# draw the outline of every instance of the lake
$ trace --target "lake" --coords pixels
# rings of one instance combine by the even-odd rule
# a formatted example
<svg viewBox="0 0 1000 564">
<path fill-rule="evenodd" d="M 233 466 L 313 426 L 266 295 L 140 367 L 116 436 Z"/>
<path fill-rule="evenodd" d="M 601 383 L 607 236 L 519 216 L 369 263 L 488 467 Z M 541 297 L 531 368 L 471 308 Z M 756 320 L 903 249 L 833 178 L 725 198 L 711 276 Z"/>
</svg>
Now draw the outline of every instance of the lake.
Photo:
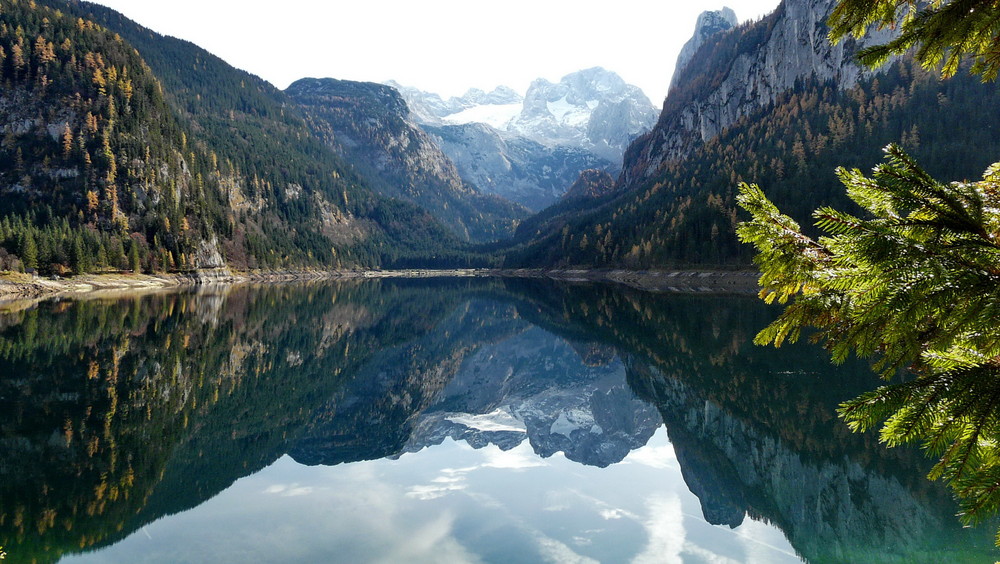
<svg viewBox="0 0 1000 564">
<path fill-rule="evenodd" d="M 993 542 L 996 522 L 962 529 L 949 490 L 925 477 L 932 464 L 918 449 L 884 449 L 874 433 L 852 434 L 834 413 L 839 403 L 879 384 L 863 361 L 834 366 L 821 348 L 805 344 L 774 349 L 752 345 L 752 336 L 778 313 L 752 297 L 641 292 L 617 286 L 495 279 L 437 279 L 224 287 L 129 297 L 50 301 L 0 312 L 0 541 L 9 562 L 435 562 L 982 562 L 1000 559 Z"/>
</svg>

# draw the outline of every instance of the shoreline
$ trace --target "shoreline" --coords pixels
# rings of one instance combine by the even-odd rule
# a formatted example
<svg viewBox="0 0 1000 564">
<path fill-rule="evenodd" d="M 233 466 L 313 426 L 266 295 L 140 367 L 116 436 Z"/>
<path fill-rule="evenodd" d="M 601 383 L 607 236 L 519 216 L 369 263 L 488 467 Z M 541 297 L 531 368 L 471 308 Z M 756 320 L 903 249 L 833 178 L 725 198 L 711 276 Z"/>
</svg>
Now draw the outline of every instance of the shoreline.
<svg viewBox="0 0 1000 564">
<path fill-rule="evenodd" d="M 570 269 L 555 270 L 533 269 L 463 269 L 419 269 L 347 271 L 260 271 L 242 272 L 223 269 L 171 274 L 132 274 L 112 273 L 90 274 L 64 278 L 45 278 L 16 273 L 0 273 L 0 301 L 32 300 L 62 297 L 73 298 L 85 296 L 164 290 L 213 285 L 227 285 L 247 283 L 272 283 L 306 281 L 405 278 L 452 278 L 485 277 L 550 279 L 566 282 L 586 283 L 595 282 L 619 284 L 645 291 L 700 293 L 756 293 L 758 272 L 751 271 L 674 270 L 645 270 L 641 271 Z"/>
</svg>

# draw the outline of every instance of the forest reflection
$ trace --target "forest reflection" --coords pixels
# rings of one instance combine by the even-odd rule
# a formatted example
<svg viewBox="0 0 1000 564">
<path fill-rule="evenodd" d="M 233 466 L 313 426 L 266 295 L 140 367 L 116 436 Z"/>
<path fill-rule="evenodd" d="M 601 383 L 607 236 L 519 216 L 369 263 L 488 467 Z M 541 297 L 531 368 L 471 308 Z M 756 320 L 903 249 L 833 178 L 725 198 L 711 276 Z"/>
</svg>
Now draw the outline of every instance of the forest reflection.
<svg viewBox="0 0 1000 564">
<path fill-rule="evenodd" d="M 737 297 L 649 294 L 611 286 L 493 280 L 365 281 L 308 285 L 215 288 L 128 298 L 45 302 L 0 313 L 0 542 L 13 562 L 53 562 L 62 555 L 110 545 L 156 519 L 194 507 L 288 453 L 299 463 L 329 465 L 396 456 L 432 446 L 446 437 L 509 448 L 527 439 L 540 457 L 563 451 L 573 461 L 600 467 L 616 464 L 665 424 L 689 489 L 699 497 L 706 521 L 735 527 L 749 517 L 777 524 L 803 558 L 811 561 L 976 560 L 994 556 L 990 526 L 964 531 L 953 517 L 955 507 L 946 489 L 924 478 L 929 465 L 918 451 L 882 448 L 872 434 L 853 435 L 834 414 L 838 403 L 874 386 L 866 365 L 832 367 L 823 352 L 804 346 L 776 350 L 753 346 L 750 339 L 775 313 L 752 299 Z M 489 416 L 493 425 L 484 433 L 460 422 Z M 546 334 L 565 345 L 542 347 Z M 626 384 L 615 384 L 614 371 L 624 372 Z M 497 426 L 497 410 L 513 421 Z"/>
</svg>

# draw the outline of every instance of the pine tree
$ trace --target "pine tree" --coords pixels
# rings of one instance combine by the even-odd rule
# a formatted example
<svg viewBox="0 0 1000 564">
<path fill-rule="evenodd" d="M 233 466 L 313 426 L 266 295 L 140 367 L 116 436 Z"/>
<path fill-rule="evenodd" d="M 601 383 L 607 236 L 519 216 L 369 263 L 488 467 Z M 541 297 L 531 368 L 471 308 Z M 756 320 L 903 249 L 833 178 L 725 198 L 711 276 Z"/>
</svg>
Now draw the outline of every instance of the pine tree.
<svg viewBox="0 0 1000 564">
<path fill-rule="evenodd" d="M 972 73 L 981 75 L 984 80 L 995 80 L 1000 70 L 1000 36 L 997 23 L 1000 19 L 1000 4 L 994 0 L 935 0 L 920 3 L 909 0 L 841 0 L 830 16 L 831 38 L 835 43 L 847 36 L 862 37 L 871 26 L 901 29 L 898 37 L 886 44 L 865 48 L 859 54 L 859 59 L 866 65 L 879 66 L 895 55 L 900 55 L 916 47 L 915 55 L 925 68 L 932 69 L 944 62 L 940 72 L 946 77 L 954 75 L 966 54 L 973 57 Z"/>
<path fill-rule="evenodd" d="M 28 231 L 24 231 L 21 235 L 19 243 L 19 254 L 23 265 L 27 268 L 37 269 L 38 265 L 38 251 L 36 242 L 34 236 Z"/>
<path fill-rule="evenodd" d="M 138 242 L 134 239 L 131 239 L 130 242 L 128 256 L 128 262 L 130 270 L 135 274 L 141 273 L 141 265 Z"/>
<path fill-rule="evenodd" d="M 752 218 L 738 226 L 739 239 L 756 246 L 763 300 L 790 303 L 776 321 L 756 335 L 755 343 L 779 345 L 799 338 L 804 327 L 819 329 L 813 338 L 829 348 L 835 361 L 843 361 L 850 353 L 877 358 L 874 367 L 887 380 L 907 370 L 914 378 L 882 387 L 843 404 L 840 412 L 853 430 L 863 431 L 882 423 L 881 440 L 890 446 L 915 442 L 940 459 L 928 477 L 945 479 L 960 500 L 962 521 L 974 523 L 1000 509 L 1000 334 L 995 325 L 1000 316 L 1000 163 L 991 164 L 980 182 L 942 184 L 931 177 L 898 146 L 889 145 L 887 161 L 875 169 L 871 179 L 857 170 L 837 169 L 849 197 L 868 215 L 862 218 L 827 207 L 814 211 L 816 226 L 827 233 L 816 240 L 804 234 L 796 222 L 780 212 L 757 185 L 741 184 L 738 201 Z M 831 39 L 863 34 L 871 24 L 883 27 L 901 24 L 901 34 L 888 44 L 862 50 L 861 61 L 874 66 L 916 45 L 916 57 L 926 68 L 943 62 L 942 75 L 953 76 L 963 55 L 972 54 L 972 71 L 989 80 L 997 78 L 1000 61 L 1000 4 L 988 0 L 916 3 L 905 0 L 842 0 L 831 15 Z M 910 144 L 919 143 L 918 132 L 911 131 Z"/>
<path fill-rule="evenodd" d="M 816 240 L 805 235 L 792 219 L 780 213 L 757 186 L 741 184 L 739 202 L 753 217 L 739 226 L 739 238 L 758 247 L 755 261 L 761 269 L 761 296 L 768 302 L 792 302 L 775 322 L 758 334 L 755 343 L 777 345 L 798 339 L 804 327 L 819 329 L 814 339 L 825 343 L 838 363 L 851 353 L 878 358 L 875 367 L 887 379 L 906 368 L 917 377 L 913 381 L 888 385 L 844 404 L 840 413 L 854 430 L 864 431 L 887 419 L 880 436 L 890 446 L 918 441 L 941 459 L 931 475 L 947 480 L 961 500 L 963 521 L 975 522 L 1000 508 L 1000 375 L 1000 333 L 994 328 L 1000 316 L 1000 163 L 992 165 L 980 182 L 942 184 L 932 179 L 896 145 L 887 147 L 888 162 L 876 168 L 871 179 L 857 170 L 837 170 L 850 198 L 872 216 L 865 219 L 827 208 L 815 210 L 816 225 L 829 234 Z"/>
</svg>

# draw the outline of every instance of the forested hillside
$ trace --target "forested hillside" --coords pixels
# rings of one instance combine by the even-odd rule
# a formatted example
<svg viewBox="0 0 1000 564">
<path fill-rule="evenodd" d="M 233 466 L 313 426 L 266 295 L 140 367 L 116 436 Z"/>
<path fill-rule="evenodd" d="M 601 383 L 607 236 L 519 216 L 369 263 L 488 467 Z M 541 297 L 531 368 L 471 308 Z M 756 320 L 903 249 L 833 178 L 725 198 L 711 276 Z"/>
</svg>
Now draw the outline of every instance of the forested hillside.
<svg viewBox="0 0 1000 564">
<path fill-rule="evenodd" d="M 0 68 L 4 85 L 0 100 L 3 139 L 0 155 L 0 269 L 32 269 L 57 274 L 113 270 L 171 271 L 227 265 L 246 268 L 389 266 L 431 255 L 443 261 L 458 255 L 459 241 L 420 207 L 379 196 L 359 174 L 314 136 L 289 98 L 267 82 L 235 68 L 188 42 L 157 35 L 111 10 L 85 2 L 1 0 L 0 9 Z"/>
<path fill-rule="evenodd" d="M 164 100 L 158 83 L 140 57 L 118 36 L 96 25 L 27 2 L 9 1 L 0 2 L 0 69 L 5 87 L 0 95 L 0 121 L 3 125 L 3 141 L 0 147 L 0 223 L 1 267 L 17 267 L 85 271 L 95 268 L 129 268 L 129 256 L 150 266 L 184 267 L 212 257 L 199 257 L 199 243 L 226 229 L 218 188 L 205 182 L 207 152 L 187 146 L 186 136 Z M 192 206 L 195 195 L 201 204 Z"/>
</svg>

